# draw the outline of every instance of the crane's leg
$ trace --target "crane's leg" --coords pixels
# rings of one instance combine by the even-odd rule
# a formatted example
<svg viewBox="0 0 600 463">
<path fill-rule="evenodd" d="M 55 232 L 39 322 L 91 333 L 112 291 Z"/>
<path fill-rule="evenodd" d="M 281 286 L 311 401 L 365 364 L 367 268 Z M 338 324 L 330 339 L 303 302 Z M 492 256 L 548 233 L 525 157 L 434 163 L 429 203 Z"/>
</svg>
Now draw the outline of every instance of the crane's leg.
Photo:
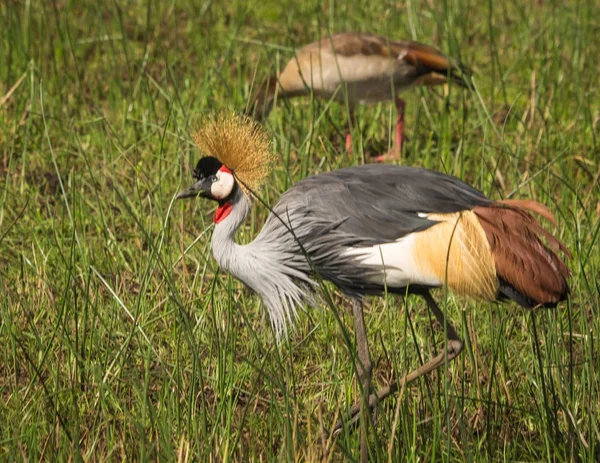
<svg viewBox="0 0 600 463">
<path fill-rule="evenodd" d="M 439 307 L 429 292 L 426 292 L 422 294 L 429 307 L 442 327 L 446 327 L 447 338 L 445 348 L 436 356 L 428 361 L 420 367 L 408 374 L 398 382 L 394 382 L 369 396 L 369 407 L 372 408 L 378 403 L 397 391 L 399 387 L 403 387 L 420 377 L 429 373 L 457 357 L 461 352 L 463 348 L 463 343 L 452 326 L 448 323 Z M 357 403 L 350 408 L 345 421 L 347 425 L 354 425 L 358 419 L 363 401 L 361 403 Z M 336 425 L 334 429 L 334 433 L 344 428 L 341 420 Z"/>
<path fill-rule="evenodd" d="M 374 158 L 376 162 L 382 162 L 394 160 L 396 161 L 400 160 L 404 138 L 404 121 L 405 103 L 402 99 L 397 97 L 395 101 L 395 105 L 397 110 L 397 121 L 395 129 L 395 138 L 393 147 L 386 153 Z"/>
<path fill-rule="evenodd" d="M 358 299 L 353 299 L 352 304 L 355 327 L 355 334 L 359 364 L 357 368 L 362 390 L 363 397 L 357 405 L 357 409 L 356 416 L 360 417 L 361 425 L 360 454 L 360 459 L 361 463 L 368 463 L 368 443 L 367 443 L 370 406 L 368 404 L 370 396 L 370 392 L 372 365 L 368 344 L 368 340 L 364 318 L 362 300 Z"/>
</svg>

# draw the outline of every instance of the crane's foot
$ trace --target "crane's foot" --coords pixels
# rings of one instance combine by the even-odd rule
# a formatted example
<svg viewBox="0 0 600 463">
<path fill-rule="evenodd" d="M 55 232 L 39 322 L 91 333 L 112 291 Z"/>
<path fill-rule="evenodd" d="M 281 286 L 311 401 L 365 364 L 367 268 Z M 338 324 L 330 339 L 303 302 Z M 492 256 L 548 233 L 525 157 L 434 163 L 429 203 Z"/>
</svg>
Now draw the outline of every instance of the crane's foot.
<svg viewBox="0 0 600 463">
<path fill-rule="evenodd" d="M 438 321 L 445 330 L 447 336 L 444 349 L 438 354 L 397 382 L 395 382 L 373 394 L 369 394 L 368 401 L 362 400 L 352 406 L 348 411 L 345 419 L 340 420 L 334 427 L 330 438 L 340 433 L 345 426 L 353 426 L 360 422 L 362 416 L 360 457 L 361 463 L 368 461 L 368 438 L 367 431 L 369 423 L 369 414 L 374 410 L 378 403 L 401 388 L 403 388 L 418 378 L 429 373 L 457 357 L 463 349 L 463 344 L 452 325 L 448 324 L 443 313 L 429 292 L 425 291 L 421 294 Z M 363 386 L 362 391 L 369 391 L 372 366 L 368 347 L 361 300 L 353 300 L 353 311 L 356 327 L 357 347 L 360 363 L 358 371 Z"/>
<path fill-rule="evenodd" d="M 332 432 L 333 436 L 339 434 L 344 427 L 354 427 L 359 423 L 362 401 L 356 403 L 351 407 L 348 410 L 344 419 L 338 421 L 335 426 Z M 370 394 L 368 404 L 370 410 L 374 413 L 376 405 L 397 390 L 397 383 L 394 382 L 388 386 L 381 389 L 375 393 Z"/>
<path fill-rule="evenodd" d="M 370 409 L 374 409 L 378 403 L 397 391 L 399 387 L 404 387 L 420 377 L 440 367 L 446 362 L 450 362 L 459 355 L 463 348 L 463 344 L 456 334 L 452 327 L 447 325 L 448 338 L 445 348 L 438 355 L 431 359 L 420 367 L 410 373 L 397 383 L 393 382 L 388 386 L 369 396 L 368 405 Z M 352 406 L 348 411 L 345 418 L 337 422 L 333 430 L 333 435 L 338 434 L 345 426 L 352 427 L 359 423 L 362 400 Z M 443 316 L 437 307 L 434 313 L 442 323 L 444 320 Z M 436 303 L 428 295 L 427 302 Z"/>
</svg>

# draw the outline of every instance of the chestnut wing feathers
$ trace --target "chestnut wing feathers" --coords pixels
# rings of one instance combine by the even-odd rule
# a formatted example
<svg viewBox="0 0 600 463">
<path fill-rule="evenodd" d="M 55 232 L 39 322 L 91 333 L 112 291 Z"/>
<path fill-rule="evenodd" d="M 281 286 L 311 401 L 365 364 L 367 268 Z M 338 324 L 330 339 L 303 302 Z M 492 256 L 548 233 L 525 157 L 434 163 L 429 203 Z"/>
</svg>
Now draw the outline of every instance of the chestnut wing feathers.
<svg viewBox="0 0 600 463">
<path fill-rule="evenodd" d="M 493 254 L 502 293 L 525 307 L 532 307 L 539 304 L 547 306 L 553 306 L 565 299 L 569 291 L 567 280 L 571 275 L 565 263 L 541 240 L 542 236 L 555 251 L 561 250 L 567 257 L 571 256 L 563 244 L 542 227 L 539 223 L 524 207 L 503 205 L 499 203 L 492 207 L 477 207 L 473 210 L 478 217 L 481 225 L 485 232 Z"/>
</svg>

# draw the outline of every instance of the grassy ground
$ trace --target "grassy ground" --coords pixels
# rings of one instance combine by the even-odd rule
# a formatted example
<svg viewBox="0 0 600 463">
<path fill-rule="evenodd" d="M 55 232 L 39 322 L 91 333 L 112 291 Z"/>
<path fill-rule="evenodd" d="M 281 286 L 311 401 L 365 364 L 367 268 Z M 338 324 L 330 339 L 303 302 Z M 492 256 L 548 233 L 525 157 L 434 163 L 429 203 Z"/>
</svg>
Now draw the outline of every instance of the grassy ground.
<svg viewBox="0 0 600 463">
<path fill-rule="evenodd" d="M 532 197 L 549 205 L 558 218 L 557 234 L 572 250 L 572 298 L 555 310 L 527 313 L 514 306 L 469 302 L 439 291 L 436 295 L 467 342 L 462 356 L 448 369 L 416 383 L 382 406 L 370 439 L 373 461 L 590 461 L 600 458 L 599 254 L 600 204 L 598 17 L 600 8 L 595 0 L 551 1 L 340 2 L 288 1 L 210 2 L 7 0 L 0 5 L 0 456 L 2 460 L 52 460 L 313 461 L 327 449 L 330 462 L 357 457 L 358 433 L 349 430 L 330 442 L 319 433 L 359 396 L 347 340 L 353 338 L 349 308 L 335 295 L 341 325 L 332 309 L 304 313 L 287 342 L 277 348 L 258 298 L 215 267 L 209 248 L 212 205 L 199 201 L 173 202 L 174 194 L 189 182 L 196 153 L 189 134 L 205 112 L 220 108 L 243 108 L 252 85 L 289 58 L 291 49 L 330 31 L 361 30 L 431 43 L 474 68 L 477 91 L 415 91 L 406 95 L 408 144 L 402 163 L 439 169 L 459 176 L 493 197 Z M 392 104 L 360 109 L 353 160 L 343 152 L 344 107 L 308 99 L 279 105 L 266 123 L 280 159 L 264 195 L 272 203 L 288 185 L 312 173 L 358 163 L 387 148 L 394 120 Z M 378 385 L 384 385 L 439 349 L 442 335 L 432 336 L 429 314 L 420 300 L 391 298 L 368 301 L 367 318 Z M 267 214 L 260 206 L 238 236 L 241 243 L 253 239 Z"/>
</svg>

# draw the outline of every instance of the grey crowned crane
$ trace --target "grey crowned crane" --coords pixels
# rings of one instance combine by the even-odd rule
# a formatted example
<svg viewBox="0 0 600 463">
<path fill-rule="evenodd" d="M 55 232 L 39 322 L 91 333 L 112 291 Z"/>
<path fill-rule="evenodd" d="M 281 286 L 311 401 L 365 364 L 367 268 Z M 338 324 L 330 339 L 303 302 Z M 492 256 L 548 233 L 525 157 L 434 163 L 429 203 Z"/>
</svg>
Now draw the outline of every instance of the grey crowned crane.
<svg viewBox="0 0 600 463">
<path fill-rule="evenodd" d="M 385 290 L 403 295 L 413 293 L 423 297 L 440 324 L 446 327 L 447 337 L 445 348 L 436 356 L 396 383 L 368 396 L 369 407 L 393 393 L 397 388 L 443 365 L 446 358 L 451 361 L 462 351 L 463 343 L 430 294 L 430 289 L 446 285 L 456 293 L 486 300 L 512 300 L 523 307 L 553 306 L 567 298 L 569 270 L 557 253 L 569 254 L 564 245 L 540 225 L 530 212 L 534 212 L 553 222 L 553 217 L 546 207 L 534 201 L 514 200 L 494 201 L 455 177 L 425 169 L 388 165 L 363 165 L 315 175 L 298 182 L 284 193 L 273 207 L 263 228 L 254 241 L 244 246 L 234 243 L 235 233 L 251 211 L 254 193 L 269 172 L 271 155 L 268 139 L 257 124 L 246 118 L 222 115 L 208 121 L 196 134 L 195 141 L 207 156 L 200 159 L 194 173 L 196 182 L 177 198 L 204 197 L 218 202 L 212 239 L 212 252 L 219 265 L 258 293 L 264 302 L 277 337 L 283 336 L 304 304 L 315 305 L 319 288 L 315 275 L 334 283 L 352 303 L 359 366 L 357 370 L 365 393 L 370 392 L 372 366 L 363 314 L 363 298 L 369 295 L 381 295 Z M 367 459 L 366 422 L 361 419 L 361 459 Z M 360 402 L 349 410 L 349 419 L 356 422 L 363 403 L 367 413 L 366 402 Z"/>
<path fill-rule="evenodd" d="M 274 98 L 288 98 L 310 94 L 311 90 L 315 96 L 345 102 L 346 96 L 350 107 L 351 124 L 354 125 L 354 104 L 371 103 L 394 100 L 398 113 L 395 131 L 395 141 L 390 153 L 376 157 L 376 161 L 383 161 L 389 157 L 399 159 L 404 135 L 404 101 L 398 96 L 402 92 L 415 86 L 433 86 L 453 82 L 466 87 L 459 65 L 432 47 L 414 41 L 391 41 L 386 38 L 366 33 L 346 32 L 333 35 L 307 45 L 300 49 L 279 74 L 270 76 L 258 90 L 250 103 L 248 112 L 259 120 L 267 117 L 271 110 Z M 346 149 L 350 151 L 352 146 L 351 137 L 349 133 L 346 137 Z"/>
</svg>

